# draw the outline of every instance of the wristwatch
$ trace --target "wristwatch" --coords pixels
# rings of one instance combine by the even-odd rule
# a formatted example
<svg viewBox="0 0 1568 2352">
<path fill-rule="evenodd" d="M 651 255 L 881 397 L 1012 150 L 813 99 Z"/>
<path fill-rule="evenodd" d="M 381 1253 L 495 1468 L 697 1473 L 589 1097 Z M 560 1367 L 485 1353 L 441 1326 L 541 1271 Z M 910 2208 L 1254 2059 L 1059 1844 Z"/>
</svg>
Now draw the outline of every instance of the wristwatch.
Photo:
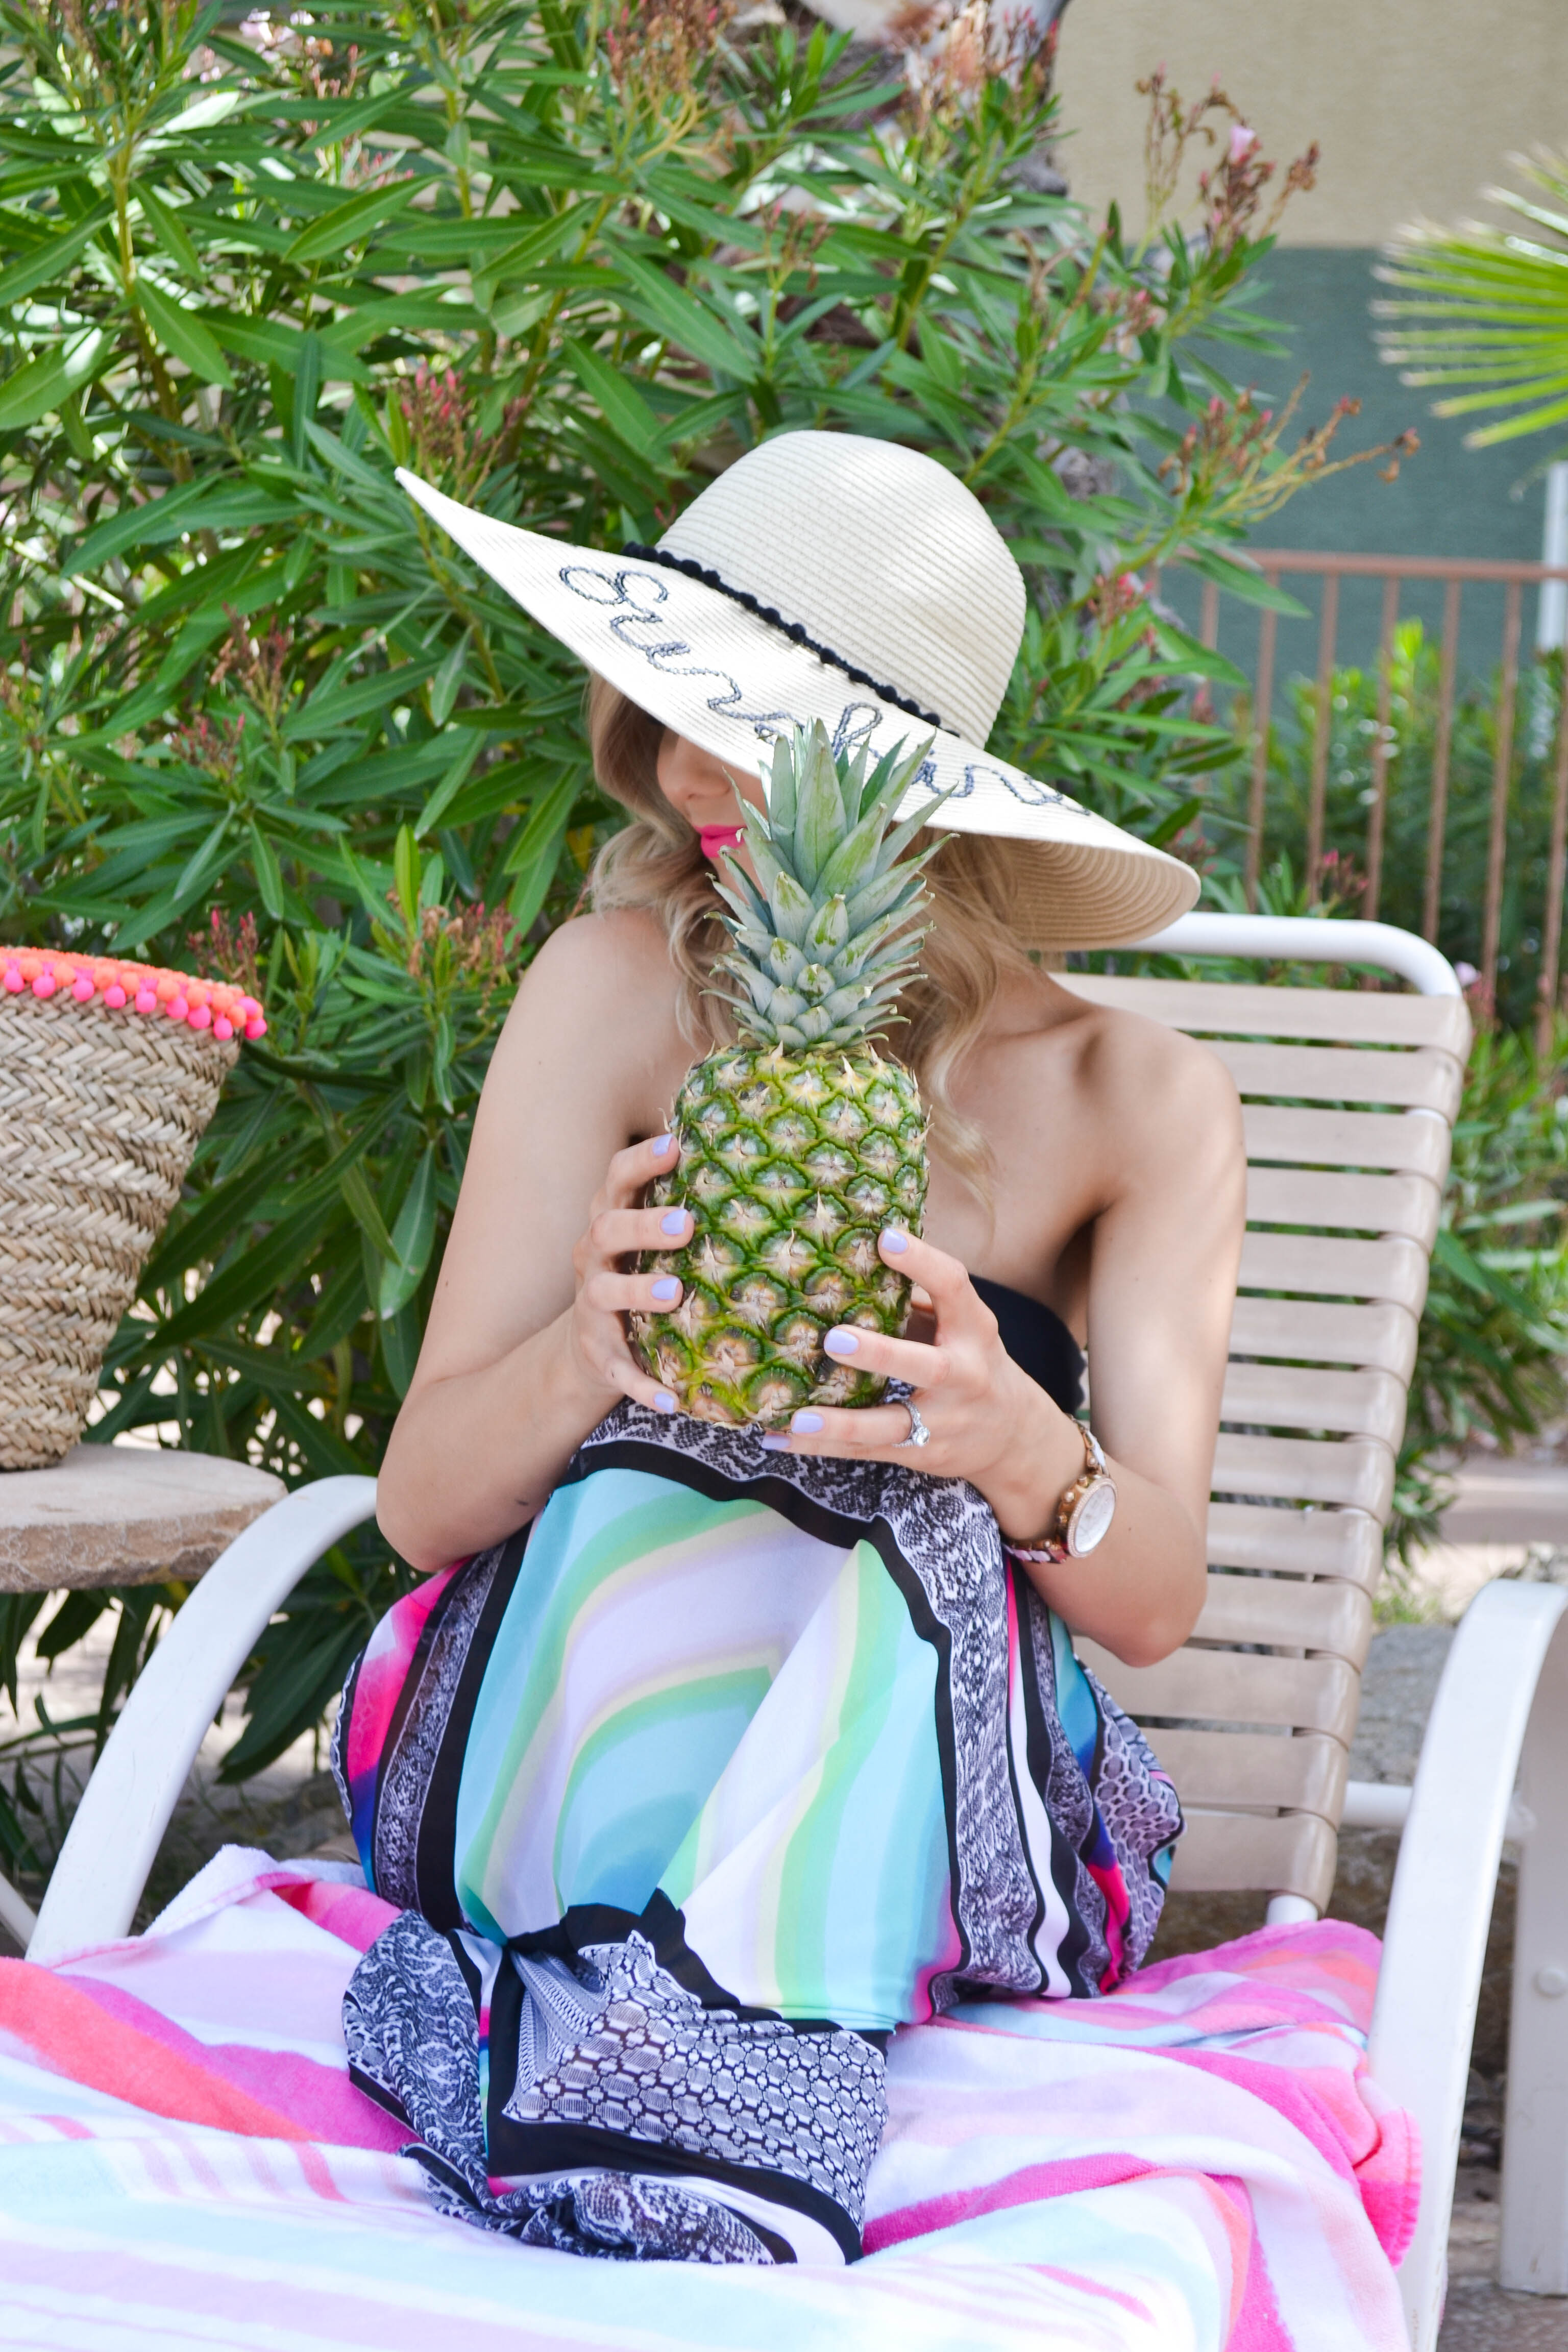
<svg viewBox="0 0 1568 2352">
<path fill-rule="evenodd" d="M 1003 1533 L 1004 1547 L 1021 1560 L 1058 1562 L 1089 1554 L 1102 1541 L 1113 1522 L 1117 1496 L 1102 1449 L 1087 1423 L 1078 1423 L 1085 1449 L 1085 1471 L 1065 1490 L 1045 1534 L 1017 1541 Z"/>
</svg>

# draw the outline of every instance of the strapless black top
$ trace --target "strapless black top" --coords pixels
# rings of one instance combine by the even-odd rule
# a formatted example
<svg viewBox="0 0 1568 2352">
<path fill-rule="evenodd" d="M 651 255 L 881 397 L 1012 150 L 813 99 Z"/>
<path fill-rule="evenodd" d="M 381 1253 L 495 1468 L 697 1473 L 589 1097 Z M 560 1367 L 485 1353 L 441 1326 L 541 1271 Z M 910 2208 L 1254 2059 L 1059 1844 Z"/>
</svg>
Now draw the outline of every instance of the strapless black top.
<svg viewBox="0 0 1568 2352">
<path fill-rule="evenodd" d="M 973 1288 L 996 1317 L 1004 1347 L 1011 1359 L 1036 1381 L 1065 1412 L 1075 1415 L 1081 1407 L 1085 1357 L 1069 1329 L 1053 1309 L 1012 1288 L 984 1277 L 971 1276 Z"/>
</svg>

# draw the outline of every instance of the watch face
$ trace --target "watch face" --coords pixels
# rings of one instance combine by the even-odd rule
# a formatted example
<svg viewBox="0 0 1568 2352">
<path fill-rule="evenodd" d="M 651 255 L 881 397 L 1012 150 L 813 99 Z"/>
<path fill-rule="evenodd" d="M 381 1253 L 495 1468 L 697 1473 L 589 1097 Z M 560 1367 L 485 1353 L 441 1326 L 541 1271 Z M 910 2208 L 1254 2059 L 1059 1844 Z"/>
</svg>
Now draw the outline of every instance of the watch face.
<svg viewBox="0 0 1568 2352">
<path fill-rule="evenodd" d="M 1096 1548 L 1107 1534 L 1113 1519 L 1116 1505 L 1116 1488 L 1109 1479 L 1100 1478 L 1091 1486 L 1074 1511 L 1068 1533 L 1068 1548 L 1074 1557 L 1082 1556 Z"/>
</svg>

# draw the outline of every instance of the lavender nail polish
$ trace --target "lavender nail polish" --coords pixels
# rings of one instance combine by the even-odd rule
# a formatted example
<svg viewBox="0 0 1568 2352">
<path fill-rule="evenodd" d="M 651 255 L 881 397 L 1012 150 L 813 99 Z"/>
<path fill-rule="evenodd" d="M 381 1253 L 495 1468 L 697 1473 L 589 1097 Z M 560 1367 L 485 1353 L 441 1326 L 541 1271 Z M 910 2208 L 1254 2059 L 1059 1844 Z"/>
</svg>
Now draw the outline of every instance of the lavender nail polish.
<svg viewBox="0 0 1568 2352">
<path fill-rule="evenodd" d="M 669 1391 L 660 1391 L 656 1393 L 654 1402 L 656 1408 L 662 1412 L 673 1414 L 677 1409 L 676 1398 Z"/>
<path fill-rule="evenodd" d="M 671 1134 L 667 1133 L 651 1139 L 651 1148 L 656 1156 L 663 1156 L 669 1150 L 672 1139 Z"/>
<path fill-rule="evenodd" d="M 651 1297 L 658 1302 L 672 1302 L 679 1297 L 681 1286 L 677 1278 L 666 1276 L 655 1280 L 651 1286 Z"/>
<path fill-rule="evenodd" d="M 763 1450 L 774 1451 L 783 1451 L 788 1449 L 788 1438 L 782 1434 L 769 1433 L 763 1436 L 760 1442 Z"/>
<path fill-rule="evenodd" d="M 907 1249 L 910 1236 L 900 1229 L 889 1228 L 883 1231 L 880 1238 L 883 1248 L 892 1255 L 902 1255 Z"/>
<path fill-rule="evenodd" d="M 672 1209 L 665 1213 L 661 1220 L 661 1231 L 668 1234 L 678 1235 L 683 1232 L 687 1220 L 687 1212 L 683 1209 Z"/>
<path fill-rule="evenodd" d="M 854 1355 L 858 1351 L 859 1340 L 855 1333 L 847 1329 L 833 1329 L 826 1334 L 823 1343 L 826 1351 L 833 1356 L 843 1357 Z"/>
<path fill-rule="evenodd" d="M 791 1428 L 794 1433 L 801 1434 L 812 1434 L 820 1432 L 824 1426 L 823 1416 L 819 1413 L 808 1410 L 796 1412 L 792 1419 Z"/>
</svg>

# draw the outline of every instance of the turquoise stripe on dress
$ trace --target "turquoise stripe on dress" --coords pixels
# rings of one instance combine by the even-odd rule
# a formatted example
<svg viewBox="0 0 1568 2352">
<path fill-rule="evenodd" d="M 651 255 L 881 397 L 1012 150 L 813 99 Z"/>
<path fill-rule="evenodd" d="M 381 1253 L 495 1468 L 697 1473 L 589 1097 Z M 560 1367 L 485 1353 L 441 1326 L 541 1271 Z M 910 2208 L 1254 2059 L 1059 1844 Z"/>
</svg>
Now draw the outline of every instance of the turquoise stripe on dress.
<svg viewBox="0 0 1568 2352">
<path fill-rule="evenodd" d="M 547 1929 L 572 1906 L 604 1903 L 637 1915 L 660 1889 L 686 1914 L 688 1938 L 719 1982 L 744 2005 L 887 2031 L 915 2011 L 932 1954 L 952 1945 L 944 1799 L 933 1727 L 936 1653 L 914 1630 L 904 1597 L 872 1546 L 826 1544 L 756 1502 L 721 1503 L 642 1471 L 607 1469 L 555 1495 L 534 1531 L 487 1664 L 467 1745 L 458 1801 L 458 1888 L 466 1915 L 496 1939 Z"/>
</svg>

